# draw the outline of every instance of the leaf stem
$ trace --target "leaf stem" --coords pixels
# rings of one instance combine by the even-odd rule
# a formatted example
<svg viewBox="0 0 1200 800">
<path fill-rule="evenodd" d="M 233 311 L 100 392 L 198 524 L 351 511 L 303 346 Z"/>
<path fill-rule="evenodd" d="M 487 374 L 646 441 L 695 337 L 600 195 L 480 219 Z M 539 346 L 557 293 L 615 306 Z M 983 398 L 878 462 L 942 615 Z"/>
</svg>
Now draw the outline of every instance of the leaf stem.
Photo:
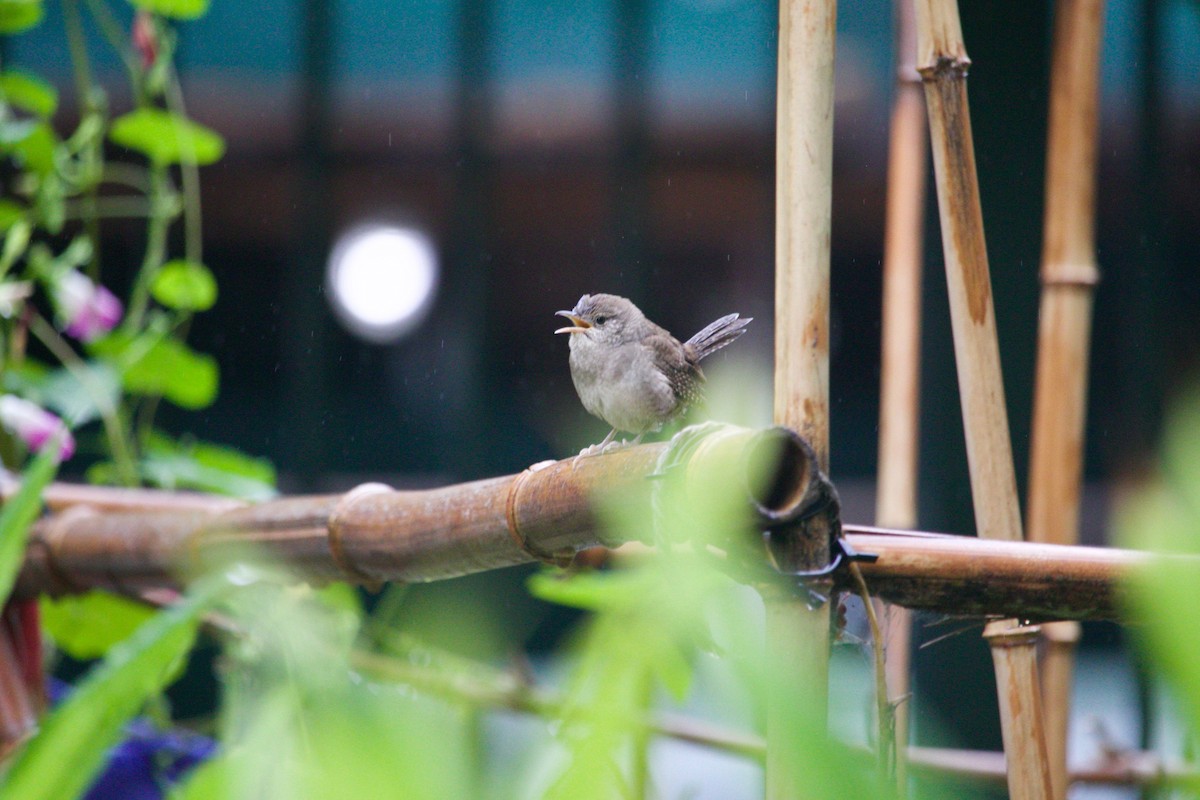
<svg viewBox="0 0 1200 800">
<path fill-rule="evenodd" d="M 149 301 L 149 291 L 152 280 L 165 259 L 167 233 L 171 215 L 168 200 L 170 190 L 167 169 L 164 165 L 152 164 L 149 171 L 150 184 L 147 194 L 149 205 L 149 216 L 147 222 L 147 238 L 145 255 L 135 283 L 131 291 L 128 314 L 122 326 L 124 330 L 131 333 L 140 329 L 144 323 Z"/>
<path fill-rule="evenodd" d="M 29 329 L 79 382 L 90 395 L 98 410 L 122 483 L 131 486 L 137 485 L 139 481 L 136 466 L 118 410 L 108 401 L 107 394 L 96 382 L 87 365 L 51 324 L 38 314 L 33 312 L 29 319 Z"/>
<path fill-rule="evenodd" d="M 199 172 L 193 156 L 191 160 L 185 158 L 180 165 L 180 173 L 183 198 L 185 246 L 185 257 L 191 262 L 202 263 L 202 216 Z M 169 110 L 184 119 L 188 119 L 181 88 L 181 84 L 177 71 L 172 63 L 166 85 L 165 96 Z"/>
</svg>

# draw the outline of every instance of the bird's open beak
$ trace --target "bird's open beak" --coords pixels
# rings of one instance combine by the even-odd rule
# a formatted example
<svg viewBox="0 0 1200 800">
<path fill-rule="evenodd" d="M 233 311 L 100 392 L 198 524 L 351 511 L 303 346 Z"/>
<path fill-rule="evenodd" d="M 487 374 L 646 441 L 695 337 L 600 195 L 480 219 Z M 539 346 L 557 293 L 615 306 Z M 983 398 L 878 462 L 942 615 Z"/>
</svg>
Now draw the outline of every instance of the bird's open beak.
<svg viewBox="0 0 1200 800">
<path fill-rule="evenodd" d="M 567 333 L 581 333 L 592 327 L 590 323 L 570 311 L 561 310 L 555 312 L 555 315 L 566 317 L 574 324 L 554 330 L 554 334 Z"/>
</svg>

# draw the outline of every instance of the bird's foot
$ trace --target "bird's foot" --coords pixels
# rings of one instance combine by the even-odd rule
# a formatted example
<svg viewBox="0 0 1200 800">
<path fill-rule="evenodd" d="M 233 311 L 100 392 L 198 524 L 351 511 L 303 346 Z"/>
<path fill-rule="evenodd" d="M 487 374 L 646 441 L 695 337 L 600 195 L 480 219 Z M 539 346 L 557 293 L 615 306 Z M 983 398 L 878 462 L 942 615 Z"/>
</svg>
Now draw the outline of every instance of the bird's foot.
<svg viewBox="0 0 1200 800">
<path fill-rule="evenodd" d="M 582 449 L 579 454 L 572 459 L 572 469 L 576 466 L 579 460 L 586 457 L 601 455 L 640 443 L 643 434 L 640 434 L 631 441 L 623 439 L 619 441 L 613 441 L 617 430 L 613 429 L 600 443 L 591 445 Z"/>
</svg>

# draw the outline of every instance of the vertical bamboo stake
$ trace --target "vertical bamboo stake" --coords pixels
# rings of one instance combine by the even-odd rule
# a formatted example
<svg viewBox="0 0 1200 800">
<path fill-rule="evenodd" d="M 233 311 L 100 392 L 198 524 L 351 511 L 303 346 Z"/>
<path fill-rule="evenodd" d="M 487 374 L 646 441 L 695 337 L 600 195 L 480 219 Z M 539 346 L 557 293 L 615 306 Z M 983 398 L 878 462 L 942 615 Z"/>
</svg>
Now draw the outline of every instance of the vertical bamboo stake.
<svg viewBox="0 0 1200 800">
<path fill-rule="evenodd" d="M 922 83 L 915 67 L 916 41 L 914 10 L 911 0 L 895 0 L 897 83 L 891 120 L 887 185 L 886 229 L 884 242 L 879 449 L 879 467 L 875 522 L 882 527 L 915 528 L 917 521 L 917 492 L 921 307 L 921 283 L 927 140 Z M 901 797 L 907 795 L 907 757 L 909 705 L 904 698 L 909 692 L 911 612 L 896 605 L 889 610 L 886 640 L 887 697 L 891 700 L 896 783 Z"/>
<path fill-rule="evenodd" d="M 991 648 L 1000 702 L 1001 724 L 1007 763 L 1009 792 L 1012 799 L 1062 797 L 1055 794 L 1047 759 L 1040 692 L 1036 691 L 1038 680 L 1036 650 L 1040 628 L 1036 626 L 1020 626 L 1012 619 L 987 625 L 984 634 Z"/>
<path fill-rule="evenodd" d="M 774 421 L 798 430 L 814 448 L 824 468 L 828 462 L 828 388 L 829 272 L 831 213 L 833 86 L 836 0 L 780 0 L 777 105 L 776 265 Z M 790 696 L 803 702 L 803 709 L 768 707 L 767 731 L 766 794 L 768 798 L 794 798 L 804 794 L 791 744 L 797 740 L 798 711 L 809 715 L 808 723 L 824 731 L 827 719 L 829 604 L 811 610 L 802 599 L 789 596 L 764 596 L 769 654 L 773 669 L 791 675 L 798 690 Z M 828 562 L 828 542 L 809 542 L 793 552 L 775 552 L 783 567 L 806 568 Z"/>
<path fill-rule="evenodd" d="M 938 197 L 956 359 L 977 530 L 980 537 L 1021 540 L 1022 532 L 1004 394 L 965 81 L 970 62 L 963 41 L 956 0 L 917 0 L 918 38 L 918 69 L 924 79 Z M 1040 697 L 1033 647 L 1007 647 L 1013 621 L 992 622 L 985 631 L 992 641 L 1008 766 L 1009 795 L 1015 800 L 1052 797 L 1049 768 L 1040 716 Z"/>
<path fill-rule="evenodd" d="M 1029 483 L 1027 529 L 1030 540 L 1067 544 L 1077 543 L 1093 288 L 1099 279 L 1094 246 L 1095 177 L 1097 150 L 1098 72 L 1105 0 L 1061 0 L 1057 3 L 1049 123 L 1040 320 Z M 1042 626 L 1046 646 L 1041 670 L 1048 749 L 1056 794 L 1064 797 L 1068 786 L 1066 751 L 1074 649 L 1081 633 L 1078 622 L 1053 622 Z"/>
</svg>

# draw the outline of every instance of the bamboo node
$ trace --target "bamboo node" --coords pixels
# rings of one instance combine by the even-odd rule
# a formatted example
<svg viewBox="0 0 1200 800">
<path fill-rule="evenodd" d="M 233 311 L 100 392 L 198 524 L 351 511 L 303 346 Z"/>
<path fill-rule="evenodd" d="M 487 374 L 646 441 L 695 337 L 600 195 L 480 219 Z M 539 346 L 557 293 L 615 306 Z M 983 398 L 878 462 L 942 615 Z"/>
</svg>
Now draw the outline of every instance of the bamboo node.
<svg viewBox="0 0 1200 800">
<path fill-rule="evenodd" d="M 1036 643 L 1041 631 L 1041 625 L 1023 625 L 1012 620 L 990 622 L 985 628 L 983 636 L 993 648 L 1000 647 L 1020 647 Z"/>
<path fill-rule="evenodd" d="M 545 551 L 530 543 L 520 529 L 517 514 L 517 502 L 520 489 L 530 475 L 559 463 L 553 460 L 547 460 L 533 464 L 514 477 L 509 487 L 505 505 L 505 513 L 508 533 L 518 547 L 538 561 L 556 567 L 565 568 L 571 565 L 575 556 L 575 551 L 566 551 L 554 553 Z"/>
<path fill-rule="evenodd" d="M 932 82 L 943 79 L 957 79 L 962 80 L 967 77 L 971 63 L 970 58 L 964 54 L 954 56 L 942 55 L 937 57 L 933 64 L 922 65 L 916 69 L 924 82 Z"/>
<path fill-rule="evenodd" d="M 363 497 L 396 491 L 391 487 L 375 481 L 358 485 L 342 496 L 329 514 L 327 525 L 327 540 L 332 559 L 342 572 L 358 581 L 371 585 L 377 585 L 379 581 L 355 566 L 346 554 L 342 539 L 342 521 L 351 506 Z"/>
<path fill-rule="evenodd" d="M 1083 263 L 1065 264 L 1059 263 L 1052 265 L 1048 264 L 1041 269 L 1040 281 L 1043 287 L 1050 287 L 1061 286 L 1068 287 L 1075 286 L 1089 289 L 1095 287 L 1100 281 L 1100 274 L 1098 268 L 1093 263 Z"/>
<path fill-rule="evenodd" d="M 40 538 L 46 555 L 45 566 L 47 573 L 68 592 L 77 593 L 84 591 L 86 587 L 74 581 L 59 567 L 58 558 L 61 542 L 66 537 L 71 526 L 79 519 L 96 516 L 100 513 L 92 507 L 80 505 L 71 507 L 48 518 Z M 30 546 L 36 543 L 31 539 Z"/>
</svg>

